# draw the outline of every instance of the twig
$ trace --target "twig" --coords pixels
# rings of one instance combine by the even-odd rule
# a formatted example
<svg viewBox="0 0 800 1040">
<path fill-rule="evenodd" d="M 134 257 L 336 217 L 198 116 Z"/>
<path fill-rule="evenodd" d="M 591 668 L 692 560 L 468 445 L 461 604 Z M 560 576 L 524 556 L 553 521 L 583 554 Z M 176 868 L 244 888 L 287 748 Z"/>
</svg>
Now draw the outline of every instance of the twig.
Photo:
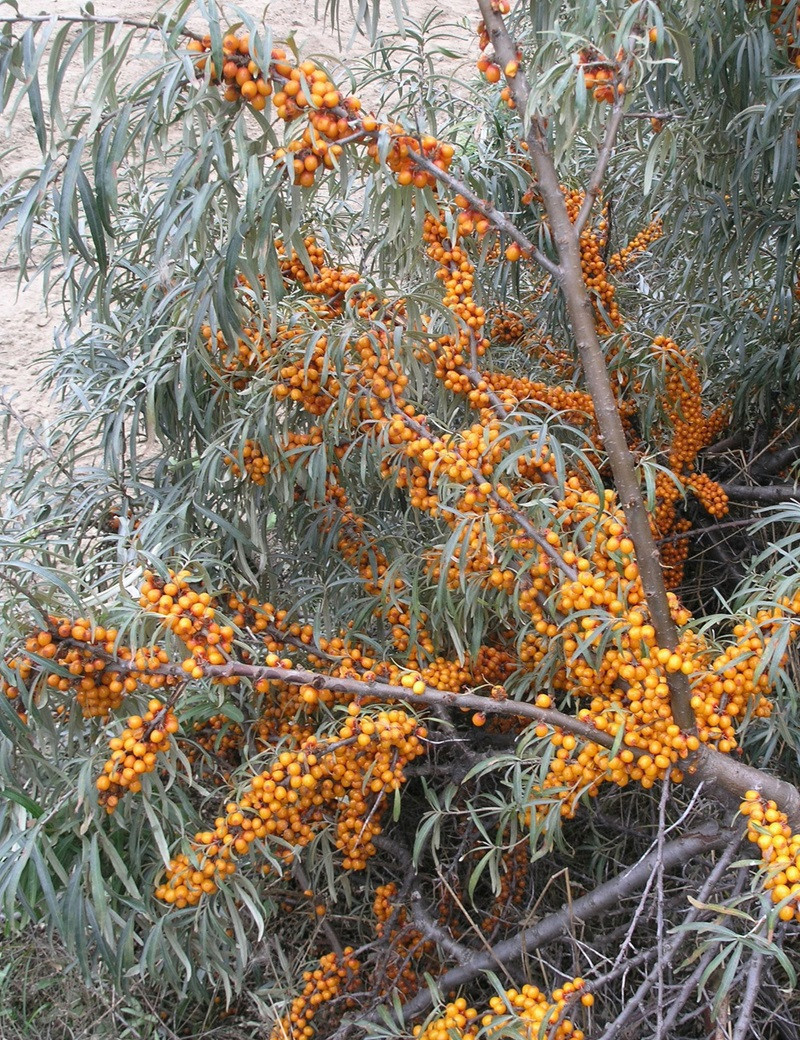
<svg viewBox="0 0 800 1040">
<path fill-rule="evenodd" d="M 671 1000 L 670 1010 L 663 1022 L 664 1035 L 668 1035 L 690 995 L 702 976 L 711 960 L 717 955 L 717 948 L 712 945 L 700 959 L 695 969 L 686 980 L 675 998 Z"/>
<path fill-rule="evenodd" d="M 722 454 L 740 447 L 744 441 L 745 433 L 741 430 L 703 449 L 701 449 L 704 455 L 713 455 Z"/>
<path fill-rule="evenodd" d="M 448 931 L 434 922 L 431 917 L 428 909 L 425 905 L 423 897 L 415 881 L 410 897 L 411 915 L 416 926 L 423 935 L 434 942 L 457 962 L 470 957 L 473 951 L 468 947 L 456 941 Z"/>
<path fill-rule="evenodd" d="M 412 694 L 408 688 L 378 681 L 370 682 L 348 677 L 336 677 L 303 669 L 244 664 L 236 661 L 231 661 L 223 665 L 207 665 L 203 667 L 204 677 L 212 679 L 238 676 L 255 682 L 262 679 L 282 682 L 293 685 L 309 685 L 315 689 L 406 702 L 413 705 L 456 707 L 473 711 L 526 718 L 565 730 L 608 748 L 613 747 L 615 738 L 587 723 L 552 708 L 541 708 L 527 702 L 495 699 L 471 693 L 439 690 L 428 686 L 423 694 Z M 91 652 L 109 662 L 109 669 L 124 672 L 138 672 L 135 662 L 119 659 L 92 644 Z M 186 673 L 180 664 L 162 664 L 148 673 L 186 679 Z M 87 649 L 87 643 L 66 639 L 66 643 Z M 648 753 L 639 749 L 631 748 L 635 756 Z M 337 747 L 352 743 L 352 739 L 338 742 Z"/>
<path fill-rule="evenodd" d="M 94 16 L 86 14 L 76 15 L 29 15 L 19 14 L 14 16 L 0 16 L 0 24 L 33 23 L 48 23 L 53 22 L 62 23 L 112 25 L 119 25 L 147 30 L 163 30 L 167 27 L 164 22 L 140 21 L 127 18 Z M 202 42 L 204 36 L 182 27 L 179 34 Z"/>
<path fill-rule="evenodd" d="M 577 581 L 578 573 L 574 567 L 566 563 L 556 548 L 549 543 L 544 535 L 536 528 L 530 522 L 523 512 L 501 497 L 493 490 L 489 496 L 497 509 L 512 517 L 525 533 L 551 560 L 570 580 Z M 398 410 L 397 417 L 414 431 L 432 440 L 436 439 L 435 434 L 416 419 Z M 476 467 L 470 466 L 474 480 L 479 484 L 486 479 Z"/>
<path fill-rule="evenodd" d="M 600 148 L 594 168 L 591 173 L 585 189 L 583 201 L 574 225 L 576 234 L 580 235 L 588 220 L 595 203 L 600 195 L 607 168 L 611 158 L 623 115 L 623 98 L 618 98 L 614 105 L 612 112 L 605 129 L 604 138 Z M 627 80 L 627 75 L 623 75 L 622 81 Z M 630 58 L 626 64 L 630 68 Z"/>
<path fill-rule="evenodd" d="M 336 933 L 324 915 L 318 923 L 328 942 L 332 950 L 336 955 L 342 966 L 344 962 L 344 953 L 342 945 Z M 311 891 L 311 884 L 299 859 L 296 856 L 292 864 L 292 871 L 296 879 L 305 892 Z"/>
<path fill-rule="evenodd" d="M 745 992 L 738 1013 L 737 1023 L 732 1040 L 744 1040 L 752 1028 L 752 1016 L 760 990 L 761 980 L 765 956 L 762 952 L 757 951 L 752 954 L 749 967 Z"/>
<path fill-rule="evenodd" d="M 800 458 L 800 439 L 782 448 L 766 455 L 763 462 L 754 464 L 752 471 L 760 476 L 771 476 Z"/>
<path fill-rule="evenodd" d="M 524 253 L 529 254 L 548 273 L 557 278 L 561 272 L 560 267 L 539 250 L 514 224 L 504 213 L 479 196 L 462 181 L 448 172 L 442 170 L 431 160 L 419 152 L 410 149 L 408 158 L 416 165 L 433 176 L 457 194 L 463 195 L 473 209 L 479 212 L 491 222 L 493 226 L 504 233 L 516 243 Z"/>
<path fill-rule="evenodd" d="M 682 930 L 676 933 L 666 944 L 666 950 L 660 955 L 673 961 L 691 933 L 686 926 L 695 922 L 703 912 L 701 908 L 703 904 L 707 903 L 717 884 L 727 871 L 737 852 L 743 839 L 742 832 L 736 832 L 732 837 L 727 847 L 706 880 L 696 898 L 695 904 L 684 920 Z M 651 988 L 656 977 L 662 970 L 657 963 L 644 979 L 623 1010 L 608 1026 L 599 1040 L 614 1040 L 640 1009 L 645 996 Z M 592 983 L 591 989 L 598 988 L 607 979 L 603 978 Z M 617 970 L 615 965 L 610 974 L 613 979 Z"/>
<path fill-rule="evenodd" d="M 737 520 L 693 528 L 687 531 L 657 539 L 656 541 L 659 545 L 672 543 L 685 539 L 696 538 L 725 529 L 748 527 L 752 526 L 755 521 L 751 518 Z"/>
<path fill-rule="evenodd" d="M 638 111 L 627 111 L 623 113 L 623 119 L 656 119 L 665 122 L 675 120 L 680 120 L 687 117 L 683 114 L 667 111 L 642 112 Z"/>
</svg>

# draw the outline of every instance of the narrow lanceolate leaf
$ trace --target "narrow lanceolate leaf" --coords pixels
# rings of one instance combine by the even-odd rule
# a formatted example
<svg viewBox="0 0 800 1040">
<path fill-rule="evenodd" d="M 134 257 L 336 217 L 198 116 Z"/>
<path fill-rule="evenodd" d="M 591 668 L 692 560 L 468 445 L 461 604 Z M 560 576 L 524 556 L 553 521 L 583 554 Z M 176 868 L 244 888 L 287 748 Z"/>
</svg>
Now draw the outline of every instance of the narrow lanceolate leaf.
<svg viewBox="0 0 800 1040">
<path fill-rule="evenodd" d="M 77 204 L 75 193 L 81 171 L 81 165 L 85 143 L 85 137 L 80 137 L 73 143 L 61 177 L 57 195 L 60 244 L 64 261 L 69 257 L 69 241 L 81 240 L 77 225 Z"/>
<path fill-rule="evenodd" d="M 796 0 L 784 4 L 458 1 L 441 15 L 401 1 L 315 4 L 342 26 L 319 61 L 304 49 L 306 3 L 293 23 L 199 0 L 154 13 L 19 16 L 0 26 L 0 99 L 14 145 L 0 192 L 0 227 L 19 260 L 18 286 L 40 274 L 57 337 L 35 356 L 25 310 L 11 308 L 9 377 L 21 367 L 54 402 L 41 425 L 13 395 L 2 396 L 0 555 L 0 908 L 12 972 L 0 967 L 9 1013 L 32 1008 L 42 1035 L 63 973 L 16 970 L 41 949 L 45 932 L 90 984 L 99 1029 L 138 1035 L 252 1031 L 252 1011 L 270 1035 L 523 1035 L 541 1009 L 534 1032 L 611 1036 L 691 1033 L 706 1007 L 722 1031 L 760 1036 L 797 1018 L 793 950 L 797 897 L 800 559 L 800 444 L 798 87 Z"/>
<path fill-rule="evenodd" d="M 103 223 L 96 199 L 85 173 L 80 168 L 77 179 L 77 185 L 83 209 L 90 231 L 95 250 L 98 265 L 101 271 L 105 272 L 108 262 Z"/>
<path fill-rule="evenodd" d="M 44 27 L 38 47 L 35 47 L 34 29 L 32 25 L 26 32 L 23 38 L 23 48 L 24 72 L 27 78 L 27 95 L 37 139 L 41 152 L 45 154 L 47 143 L 47 128 L 39 79 L 39 66 L 52 26 Z"/>
</svg>

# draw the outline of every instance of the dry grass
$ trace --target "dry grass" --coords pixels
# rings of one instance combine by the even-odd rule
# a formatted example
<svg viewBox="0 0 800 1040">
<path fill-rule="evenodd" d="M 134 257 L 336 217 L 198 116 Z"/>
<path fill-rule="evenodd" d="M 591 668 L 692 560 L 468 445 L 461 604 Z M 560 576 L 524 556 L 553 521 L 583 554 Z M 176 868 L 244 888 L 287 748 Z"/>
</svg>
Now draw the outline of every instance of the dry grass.
<svg viewBox="0 0 800 1040">
<path fill-rule="evenodd" d="M 79 966 L 62 945 L 40 929 L 31 929 L 20 935 L 0 939 L 2 962 L 0 969 L 0 1040 L 179 1040 L 248 1040 L 266 1033 L 265 1022 L 235 1014 L 223 1016 L 212 995 L 207 1006 L 181 1004 L 172 996 L 165 1004 L 168 1014 L 157 1006 L 157 998 L 135 986 L 127 994 L 116 990 L 109 980 L 100 978 L 88 983 L 83 977 Z"/>
</svg>

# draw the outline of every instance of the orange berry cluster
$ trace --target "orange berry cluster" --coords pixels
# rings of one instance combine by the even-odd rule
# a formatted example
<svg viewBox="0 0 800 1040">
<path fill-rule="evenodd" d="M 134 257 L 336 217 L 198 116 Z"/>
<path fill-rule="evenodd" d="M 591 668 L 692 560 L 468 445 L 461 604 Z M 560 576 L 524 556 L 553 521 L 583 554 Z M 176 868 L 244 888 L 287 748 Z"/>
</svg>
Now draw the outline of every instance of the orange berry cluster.
<svg viewBox="0 0 800 1040">
<path fill-rule="evenodd" d="M 581 265 L 584 282 L 592 297 L 595 310 L 598 332 L 604 336 L 621 323 L 621 317 L 615 298 L 616 291 L 608 276 L 608 267 L 604 256 L 608 237 L 607 217 L 604 209 L 594 223 L 588 222 L 581 232 L 580 237 Z M 570 220 L 574 223 L 578 216 L 586 194 L 577 190 L 564 190 L 566 207 Z"/>
<path fill-rule="evenodd" d="M 334 169 L 343 153 L 343 146 L 331 139 L 335 128 L 337 135 L 344 136 L 351 127 L 347 118 L 312 114 L 309 119 L 309 126 L 305 128 L 300 138 L 290 141 L 285 148 L 278 148 L 274 154 L 274 161 L 291 160 L 291 168 L 294 184 L 308 188 L 314 184 L 317 170 Z"/>
<path fill-rule="evenodd" d="M 473 208 L 464 196 L 457 194 L 454 200 L 460 211 L 457 215 L 457 228 L 460 236 L 468 236 L 474 233 L 480 238 L 490 230 L 491 224 L 488 218 L 477 210 Z"/>
<path fill-rule="evenodd" d="M 290 431 L 284 442 L 277 446 L 281 462 L 277 470 L 281 472 L 299 462 L 308 455 L 307 449 L 322 445 L 323 439 L 321 427 L 313 426 L 306 433 Z M 249 480 L 260 486 L 264 486 L 272 465 L 257 442 L 247 439 L 241 453 L 245 472 Z M 238 461 L 229 455 L 224 460 L 235 476 L 242 476 L 242 471 Z M 294 365 L 290 374 L 293 379 L 296 369 Z M 275 388 L 276 396 L 282 388 L 280 385 Z M 289 368 L 283 368 L 283 372 L 290 372 Z"/>
<path fill-rule="evenodd" d="M 466 999 L 462 997 L 448 1003 L 441 1014 L 426 1026 L 414 1026 L 412 1034 L 417 1040 L 473 1040 L 477 1037 L 479 1028 L 478 1013 L 474 1008 L 468 1006 Z"/>
<path fill-rule="evenodd" d="M 4 676 L 0 675 L 0 689 L 5 696 L 12 705 L 22 721 L 27 723 L 27 712 L 23 701 L 21 687 L 28 688 L 31 677 L 34 673 L 35 666 L 33 661 L 26 657 L 21 658 L 11 657 L 6 662 L 7 667 L 18 674 L 18 678 L 15 683 L 9 682 Z M 30 652 L 37 652 L 34 646 L 38 647 L 37 636 L 33 636 L 26 643 L 31 647 Z M 49 635 L 49 633 L 42 632 L 41 636 Z"/>
<path fill-rule="evenodd" d="M 196 836 L 195 847 L 190 855 L 181 853 L 171 860 L 167 874 L 167 880 L 156 887 L 155 894 L 158 899 L 179 909 L 197 905 L 203 895 L 210 895 L 218 890 L 218 882 L 236 871 L 236 866 L 229 847 L 220 847 L 214 841 L 212 832 L 202 832 Z"/>
<path fill-rule="evenodd" d="M 410 136 L 400 124 L 382 125 L 372 115 L 360 116 L 361 102 L 356 98 L 343 96 L 323 69 L 309 59 L 294 65 L 283 48 L 272 48 L 269 66 L 261 68 L 251 53 L 250 36 L 227 33 L 222 42 L 223 57 L 222 76 L 225 100 L 231 102 L 245 101 L 256 111 L 264 111 L 270 96 L 276 116 L 288 123 L 304 115 L 308 122 L 303 134 L 275 152 L 274 159 L 288 163 L 295 184 L 307 188 L 313 186 L 318 170 L 335 169 L 343 153 L 342 141 L 367 142 L 367 153 L 377 162 L 381 161 L 377 135 L 383 131 L 390 135 L 390 146 L 385 158 L 386 165 L 397 175 L 397 182 L 403 186 L 413 184 L 419 188 L 432 187 L 437 183 L 434 174 L 420 168 L 414 159 L 415 154 L 423 156 L 443 171 L 449 168 L 455 149 L 430 135 Z M 207 36 L 190 42 L 187 49 L 198 56 L 195 66 L 200 74 L 205 72 L 212 40 Z M 210 70 L 212 82 L 218 82 L 218 73 L 212 61 Z"/>
<path fill-rule="evenodd" d="M 702 383 L 697 363 L 686 351 L 680 350 L 670 338 L 660 335 L 653 340 L 654 349 L 661 355 L 666 372 L 665 405 L 671 431 L 671 440 L 667 450 L 669 469 L 685 488 L 691 491 L 711 516 L 720 517 L 728 512 L 728 498 L 720 486 L 706 475 L 696 471 L 698 452 L 714 440 L 727 421 L 727 411 L 720 407 L 707 416 L 703 414 Z M 656 479 L 657 504 L 652 519 L 653 532 L 660 537 L 668 537 L 689 529 L 690 525 L 680 518 L 681 494 L 680 486 L 667 474 L 661 472 Z M 682 579 L 684 562 L 688 553 L 688 541 L 683 538 L 665 544 L 662 554 L 670 586 L 675 588 Z"/>
<path fill-rule="evenodd" d="M 609 270 L 619 273 L 626 269 L 634 257 L 648 249 L 651 244 L 663 235 L 663 220 L 659 217 L 655 217 L 646 228 L 641 230 L 621 249 L 611 255 L 608 261 Z"/>
<path fill-rule="evenodd" d="M 391 132 L 391 145 L 386 158 L 386 164 L 397 176 L 397 183 L 402 186 L 413 185 L 417 188 L 433 187 L 438 183 L 434 174 L 419 167 L 414 160 L 415 155 L 421 155 L 443 171 L 448 170 L 455 152 L 453 145 L 440 142 L 431 135 L 423 135 L 419 138 L 410 136 L 399 123 L 386 128 Z M 367 152 L 375 161 L 379 161 L 380 150 L 377 141 L 373 141 L 367 148 Z M 361 122 L 363 128 L 375 121 L 366 119 Z"/>
<path fill-rule="evenodd" d="M 700 742 L 716 746 L 724 754 L 736 748 L 735 724 L 749 711 L 759 717 L 770 714 L 771 706 L 765 695 L 770 689 L 768 678 L 759 670 L 768 632 L 783 618 L 795 615 L 800 605 L 800 594 L 777 610 L 760 612 L 752 623 L 739 625 L 734 629 L 735 642 L 714 658 L 701 639 L 685 630 L 678 652 L 654 648 L 652 628 L 645 624 L 641 611 L 631 618 L 635 626 L 628 631 L 627 644 L 640 644 L 636 655 L 623 654 L 624 663 L 617 668 L 618 680 L 623 680 L 628 692 L 619 687 L 612 690 L 610 698 L 594 696 L 589 710 L 580 710 L 577 716 L 593 723 L 599 730 L 616 736 L 619 730 L 612 708 L 627 710 L 633 716 L 627 719 L 622 751 L 612 759 L 606 750 L 587 743 L 581 747 L 570 735 L 551 737 L 558 750 L 545 786 L 587 787 L 592 794 L 601 779 L 610 779 L 623 787 L 632 778 L 648 788 L 657 776 L 663 775 Z M 698 736 L 685 736 L 672 721 L 663 673 L 681 670 L 692 676 L 693 695 L 691 705 L 697 718 Z M 576 805 L 568 800 L 561 811 L 570 816 Z M 650 657 L 643 656 L 644 643 L 650 651 Z M 547 736 L 547 728 L 542 726 L 540 736 Z M 584 680 L 587 676 L 585 666 L 581 668 Z M 600 776 L 604 767 L 608 775 Z M 611 717 L 605 714 L 611 706 Z"/>
<path fill-rule="evenodd" d="M 521 51 L 517 50 L 515 58 L 508 62 L 502 69 L 493 56 L 485 53 L 490 43 L 490 36 L 484 20 L 478 24 L 477 30 L 481 55 L 476 64 L 478 70 L 490 84 L 497 84 L 504 75 L 507 80 L 513 80 L 518 73 L 522 57 Z M 512 110 L 517 108 L 508 81 L 501 91 L 500 96 L 501 100 Z M 510 8 L 510 4 L 505 0 L 495 0 L 492 5 L 493 9 L 505 14 Z"/>
<path fill-rule="evenodd" d="M 523 1035 L 532 1038 L 543 1035 L 560 1040 L 584 1040 L 585 1033 L 568 1018 L 564 1017 L 568 1005 L 578 1000 L 585 1006 L 590 1006 L 593 1001 L 590 993 L 583 994 L 584 981 L 578 978 L 553 991 L 550 997 L 533 985 L 527 984 L 518 989 L 507 989 L 503 997 L 497 996 L 490 998 L 487 1012 L 482 1014 L 468 1005 L 463 997 L 447 1004 L 442 1015 L 424 1027 L 416 1026 L 412 1033 L 416 1040 L 475 1040 L 479 1036 L 490 1036 L 513 1028 L 515 1035 Z"/>
<path fill-rule="evenodd" d="M 756 790 L 746 791 L 740 810 L 747 818 L 747 838 L 760 849 L 763 870 L 766 876 L 764 886 L 769 892 L 773 902 L 780 905 L 778 916 L 783 921 L 800 921 L 800 834 L 793 833 L 785 813 L 779 810 L 775 802 L 764 800 Z"/>
<path fill-rule="evenodd" d="M 659 335 L 652 341 L 656 352 L 662 355 L 666 373 L 665 399 L 672 431 L 668 460 L 670 469 L 679 476 L 693 469 L 700 450 L 712 441 L 724 424 L 724 414 L 720 409 L 704 418 L 702 400 L 702 381 L 696 361 L 685 351 L 678 348 L 676 343 L 667 336 Z"/>
<path fill-rule="evenodd" d="M 271 1040 L 310 1040 L 318 1031 L 312 1023 L 322 1007 L 344 992 L 354 989 L 358 982 L 361 965 L 353 956 L 353 947 L 346 947 L 342 952 L 342 959 L 334 951 L 321 956 L 318 968 L 303 973 L 304 989 L 293 1001 L 288 1014 L 276 1024 L 271 1034 Z M 344 1009 L 353 1006 L 351 1001 L 344 1001 Z"/>
<path fill-rule="evenodd" d="M 719 518 L 727 514 L 729 507 L 729 500 L 725 491 L 705 473 L 694 473 L 685 485 L 691 490 L 704 509 L 711 515 Z"/>
<path fill-rule="evenodd" d="M 287 256 L 280 245 L 280 266 L 287 283 L 294 281 L 300 285 L 306 293 L 323 298 L 316 304 L 322 309 L 324 299 L 327 313 L 338 313 L 340 308 L 331 304 L 331 298 L 339 297 L 350 290 L 360 280 L 358 272 L 327 266 L 324 250 L 311 235 L 304 239 L 304 244 L 311 266 L 310 272 L 295 251 Z M 373 298 L 363 293 L 359 298 L 368 301 Z M 362 316 L 367 316 L 367 312 L 359 308 L 358 313 Z"/>
<path fill-rule="evenodd" d="M 578 53 L 577 60 L 578 71 L 582 73 L 587 91 L 591 91 L 594 99 L 599 103 L 612 103 L 616 100 L 617 96 L 625 93 L 625 85 L 621 78 L 621 73 L 619 62 L 612 62 L 593 46 L 586 46 Z"/>
<path fill-rule="evenodd" d="M 85 718 L 106 717 L 120 705 L 126 693 L 134 693 L 142 679 L 141 674 L 131 671 L 122 673 L 113 667 L 113 657 L 131 660 L 131 652 L 125 648 L 116 648 L 117 630 L 96 625 L 86 618 L 79 618 L 74 621 L 62 618 L 50 617 L 50 629 L 37 631 L 25 641 L 25 651 L 36 658 L 25 656 L 11 658 L 5 663 L 20 676 L 20 683 L 29 689 L 38 684 L 51 691 L 63 693 L 73 691 Z M 8 699 L 21 705 L 20 686 L 0 678 L 0 687 Z M 68 672 L 68 677 L 46 667 L 49 660 Z M 165 684 L 162 679 L 146 683 L 155 687 Z M 25 719 L 25 711 L 20 705 L 17 712 Z"/>
<path fill-rule="evenodd" d="M 304 61 L 297 67 L 286 61 L 286 55 L 282 53 L 278 61 L 273 67 L 274 79 L 283 81 L 282 87 L 276 91 L 273 100 L 277 115 L 288 122 L 296 118 L 306 109 L 311 117 L 320 113 L 325 114 L 349 103 L 355 113 L 361 107 L 358 103 L 353 103 L 355 99 L 347 99 L 343 102 L 342 96 L 328 77 L 326 72 L 309 60 Z M 346 133 L 350 125 L 338 128 L 341 133 Z"/>
<path fill-rule="evenodd" d="M 171 746 L 167 735 L 176 733 L 179 728 L 177 717 L 159 700 L 154 698 L 148 703 L 148 711 L 142 716 L 136 715 L 129 717 L 127 727 L 120 736 L 111 738 L 109 744 L 111 754 L 96 782 L 99 803 L 104 806 L 109 814 L 114 812 L 122 796 L 127 792 L 138 793 L 142 787 L 142 776 L 155 770 L 158 753 L 165 753 Z"/>
<path fill-rule="evenodd" d="M 458 323 L 458 335 L 442 337 L 437 341 L 436 350 L 437 377 L 443 379 L 472 357 L 481 357 L 488 350 L 489 342 L 484 336 L 485 310 L 475 302 L 472 295 L 475 279 L 474 267 L 465 249 L 449 240 L 449 233 L 441 217 L 428 212 L 424 218 L 423 239 L 427 245 L 428 255 L 439 265 L 435 276 L 443 282 L 444 292 L 442 303 L 452 312 Z"/>
<path fill-rule="evenodd" d="M 703 742 L 715 744 L 720 751 L 727 752 L 736 746 L 734 726 L 736 721 L 743 718 L 749 708 L 756 717 L 767 717 L 773 708 L 768 698 L 771 686 L 768 676 L 761 671 L 761 662 L 769 640 L 774 632 L 788 619 L 794 621 L 800 610 L 800 594 L 796 594 L 792 599 L 784 599 L 782 605 L 769 610 L 760 610 L 753 619 L 736 625 L 733 630 L 734 641 L 725 650 L 710 661 L 706 672 L 693 685 L 695 695 L 691 703 L 697 717 L 698 733 Z M 797 634 L 796 624 L 791 624 L 790 635 L 794 639 Z"/>
<path fill-rule="evenodd" d="M 313 416 L 323 415 L 346 395 L 354 411 L 354 418 L 378 421 L 385 418 L 387 403 L 391 398 L 392 407 L 404 408 L 402 393 L 409 379 L 395 358 L 394 348 L 384 332 L 377 331 L 360 337 L 348 345 L 348 353 L 339 371 L 332 373 L 327 363 L 328 341 L 326 336 L 319 337 L 311 357 L 306 355 L 299 328 L 280 325 L 274 340 L 267 344 L 260 335 L 247 328 L 234 353 L 228 349 L 220 332 L 212 342 L 210 327 L 206 327 L 208 343 L 224 372 L 254 372 L 274 359 L 281 359 L 272 391 L 277 400 L 296 403 Z M 357 274 L 327 267 L 322 252 L 311 237 L 304 243 L 313 266 L 310 274 L 296 254 L 282 258 L 281 266 L 287 280 L 297 281 L 310 296 L 306 300 L 322 319 L 329 320 L 340 313 L 344 304 L 343 296 L 359 278 Z M 257 483 L 262 483 L 270 468 L 270 462 L 259 445 L 249 441 L 242 450 L 245 469 Z M 376 306 L 386 304 L 370 294 L 350 294 L 348 304 L 359 316 L 370 318 Z M 288 456 L 296 448 L 322 442 L 316 427 L 307 434 L 291 433 L 284 449 Z M 238 461 L 230 455 L 225 461 L 238 474 L 240 469 Z"/>
<path fill-rule="evenodd" d="M 789 28 L 779 24 L 787 6 L 787 0 L 770 0 L 770 24 L 774 27 L 773 31 L 779 44 L 786 46 L 788 60 L 800 69 L 800 47 L 797 42 L 800 38 L 800 12 L 796 13 L 793 26 Z"/>
<path fill-rule="evenodd" d="M 229 783 L 232 770 L 240 765 L 243 740 L 243 733 L 241 727 L 222 714 L 216 714 L 203 721 L 194 722 L 190 741 L 184 739 L 178 742 L 188 761 L 214 783 Z"/>
<path fill-rule="evenodd" d="M 679 780 L 678 762 L 703 741 L 727 753 L 736 746 L 735 725 L 748 709 L 758 716 L 768 714 L 771 706 L 765 698 L 770 682 L 758 667 L 771 628 L 800 608 L 800 595 L 775 612 L 761 612 L 751 624 L 736 626 L 733 644 L 716 657 L 687 626 L 691 616 L 671 597 L 674 620 L 684 629 L 678 649 L 657 647 L 653 626 L 648 622 L 631 540 L 624 537 L 623 517 L 610 492 L 601 511 L 594 492 L 576 491 L 577 503 L 564 502 L 582 522 L 583 533 L 595 548 L 591 557 L 579 557 L 566 548 L 560 554 L 578 570 L 578 581 L 563 580 L 556 588 L 558 608 L 564 619 L 558 628 L 543 618 L 534 592 L 553 595 L 549 571 L 535 580 L 525 604 L 538 619 L 535 629 L 543 644 L 527 636 L 520 653 L 521 660 L 542 660 L 549 633 L 563 632 L 564 663 L 551 684 L 555 691 L 565 690 L 590 702 L 577 715 L 605 734 L 622 739 L 619 752 L 612 756 L 604 747 L 538 726 L 539 736 L 548 737 L 557 748 L 545 786 L 563 791 L 563 815 L 572 815 L 576 807 L 574 792 L 595 793 L 600 783 L 610 781 L 623 786 L 633 779 L 648 787 L 670 772 Z M 699 736 L 686 736 L 672 720 L 667 675 L 679 671 L 691 676 Z M 611 623 L 615 646 L 606 646 L 601 655 L 590 653 L 601 648 L 597 630 L 606 611 Z M 537 705 L 550 707 L 550 696 L 540 694 Z M 593 611 L 575 620 L 575 611 Z M 558 536 L 552 531 L 547 538 L 557 544 Z"/>
<path fill-rule="evenodd" d="M 241 458 L 247 478 L 258 486 L 265 486 L 271 467 L 270 459 L 264 454 L 260 445 L 251 439 L 247 439 L 242 447 Z M 225 465 L 229 467 L 234 476 L 238 477 L 242 475 L 242 470 L 237 459 L 232 456 L 226 456 L 224 460 Z"/>
<path fill-rule="evenodd" d="M 190 583 L 191 571 L 170 572 L 167 581 L 151 571 L 145 571 L 140 591 L 140 606 L 148 612 L 163 616 L 165 628 L 173 632 L 185 645 L 192 655 L 183 661 L 184 671 L 193 678 L 202 678 L 203 664 L 222 665 L 230 658 L 233 650 L 234 629 L 229 625 L 221 625 L 215 620 L 216 606 L 210 593 L 194 591 Z M 236 677 L 215 679 L 222 684 L 230 685 L 239 682 Z"/>
<path fill-rule="evenodd" d="M 294 858 L 293 848 L 306 846 L 321 829 L 335 822 L 337 848 L 341 851 L 343 870 L 363 869 L 376 850 L 371 839 L 380 832 L 388 795 L 404 784 L 406 764 L 424 753 L 427 732 L 412 715 L 395 709 L 360 718 L 352 715 L 333 737 L 319 739 L 301 728 L 302 745 L 279 752 L 270 768 L 252 778 L 237 802 L 228 802 L 225 815 L 216 818 L 214 831 L 199 832 L 195 837 L 195 866 L 184 853 L 172 860 L 156 896 L 175 905 L 195 905 L 209 888 L 205 883 L 216 874 L 233 873 L 236 858 L 247 853 L 254 840 L 268 841 L 273 836 L 280 839 L 274 855 L 288 865 Z M 194 879 L 198 871 L 203 875 L 199 883 Z"/>
<path fill-rule="evenodd" d="M 269 69 L 265 74 L 251 57 L 249 36 L 238 37 L 230 32 L 222 40 L 223 63 L 221 71 L 222 80 L 225 86 L 224 95 L 225 100 L 231 102 L 245 100 L 257 111 L 262 111 L 266 105 L 266 99 L 272 94 L 273 88 Z M 187 47 L 191 54 L 206 55 L 211 49 L 211 39 L 207 34 L 202 40 L 192 40 Z M 199 73 L 205 73 L 208 57 L 199 57 L 195 66 Z M 219 81 L 217 70 L 212 60 L 209 72 L 213 83 Z M 284 51 L 272 50 L 272 58 L 278 60 L 286 56 Z"/>
<path fill-rule="evenodd" d="M 491 646 L 481 646 L 474 660 L 467 654 L 462 662 L 450 660 L 439 656 L 421 668 L 418 664 L 418 649 L 412 649 L 405 668 L 391 661 L 377 661 L 356 644 L 338 637 L 333 639 L 319 638 L 318 648 L 325 657 L 316 657 L 314 652 L 309 653 L 309 661 L 312 667 L 324 668 L 333 676 L 362 678 L 366 681 L 373 679 L 410 690 L 413 694 L 422 694 L 426 688 L 459 691 L 489 684 L 500 685 L 515 669 L 515 658 L 509 651 Z M 331 665 L 331 658 L 338 660 L 335 665 Z M 355 706 L 351 704 L 349 711 L 353 711 Z"/>
</svg>

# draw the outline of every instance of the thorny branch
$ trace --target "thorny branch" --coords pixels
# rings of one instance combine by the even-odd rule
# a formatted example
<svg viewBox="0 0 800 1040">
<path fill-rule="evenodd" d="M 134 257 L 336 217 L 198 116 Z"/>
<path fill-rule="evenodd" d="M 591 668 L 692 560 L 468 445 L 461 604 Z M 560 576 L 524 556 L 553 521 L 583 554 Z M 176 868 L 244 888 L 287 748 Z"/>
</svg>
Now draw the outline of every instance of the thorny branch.
<svg viewBox="0 0 800 1040">
<path fill-rule="evenodd" d="M 573 900 L 571 904 L 511 938 L 493 946 L 489 952 L 476 952 L 471 959 L 445 973 L 437 979 L 437 985 L 442 994 L 455 989 L 485 972 L 494 970 L 498 961 L 507 965 L 519 960 L 522 956 L 554 940 L 569 930 L 574 920 L 587 921 L 610 909 L 643 885 L 652 874 L 658 854 L 657 850 L 650 853 L 633 866 L 585 895 Z M 722 846 L 730 839 L 731 831 L 711 824 L 706 828 L 689 833 L 666 844 L 663 850 L 664 869 L 671 869 L 702 853 Z M 433 1005 L 433 997 L 428 990 L 419 993 L 403 1006 L 403 1019 L 408 1021 L 419 1016 Z"/>
</svg>

